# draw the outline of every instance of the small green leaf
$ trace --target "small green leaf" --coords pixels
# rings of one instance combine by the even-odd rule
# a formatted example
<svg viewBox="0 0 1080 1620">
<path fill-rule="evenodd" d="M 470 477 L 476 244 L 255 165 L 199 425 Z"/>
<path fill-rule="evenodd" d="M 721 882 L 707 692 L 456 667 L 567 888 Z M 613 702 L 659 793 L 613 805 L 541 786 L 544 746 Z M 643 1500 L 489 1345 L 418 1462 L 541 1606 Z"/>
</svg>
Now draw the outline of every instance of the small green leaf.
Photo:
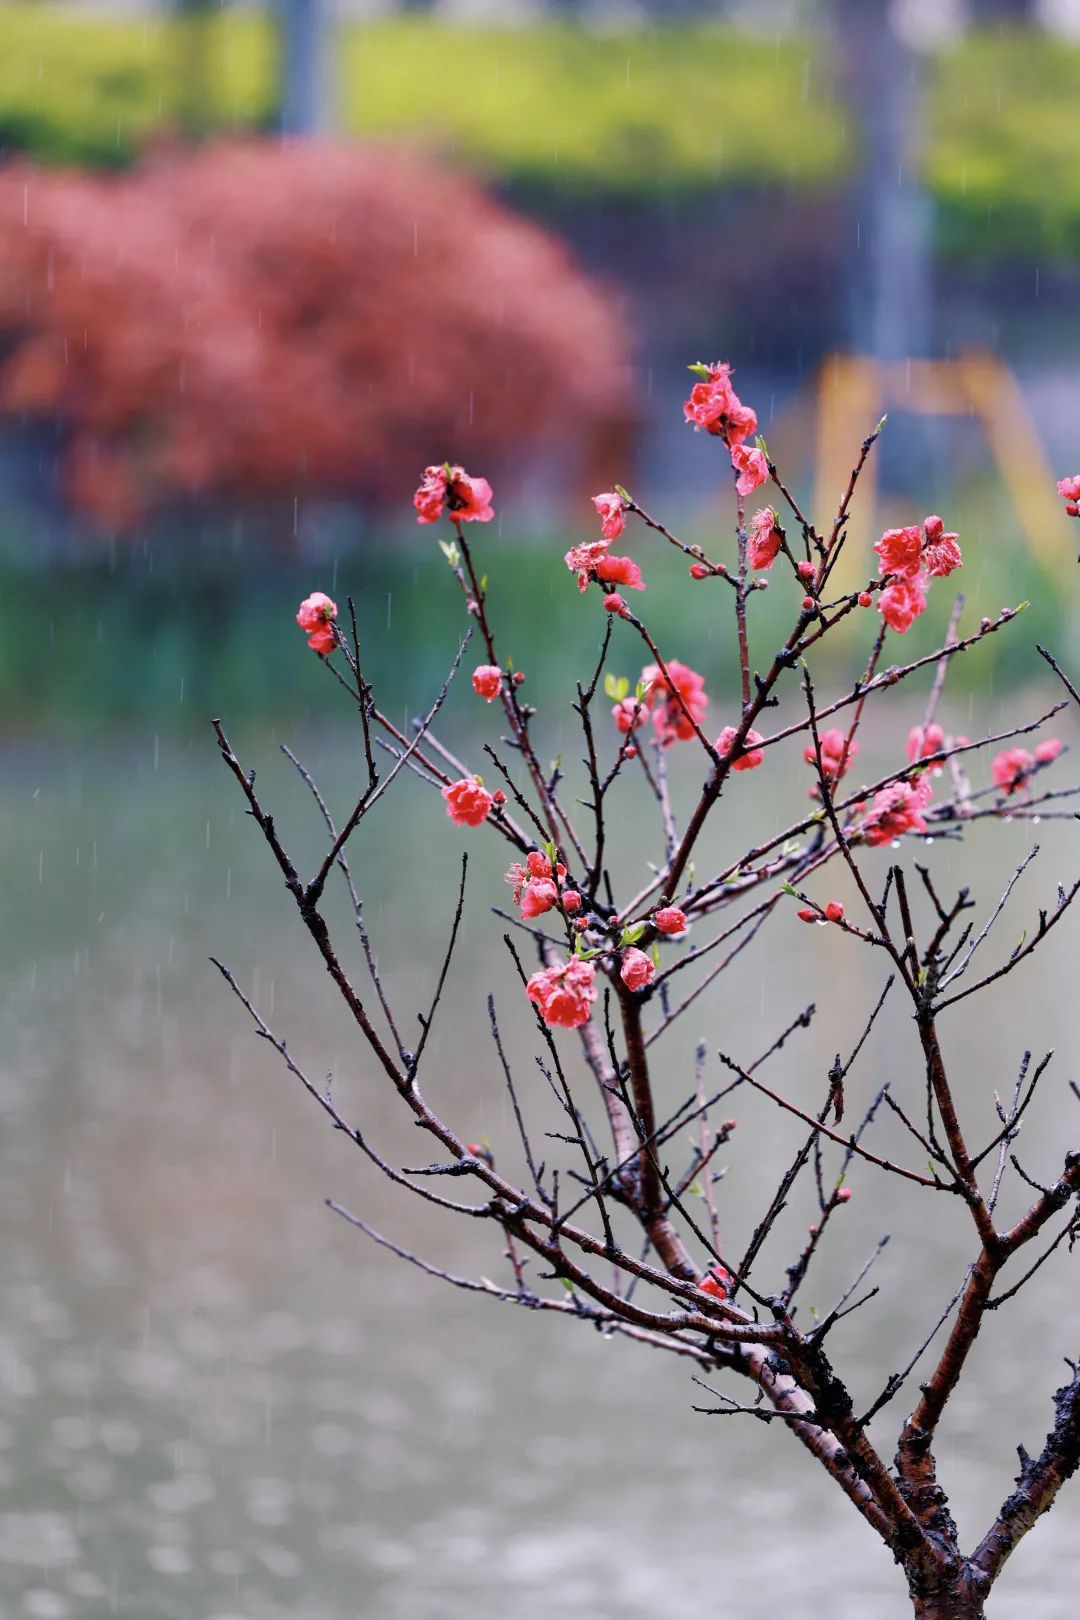
<svg viewBox="0 0 1080 1620">
<path fill-rule="evenodd" d="M 798 893 L 792 885 L 785 881 L 780 884 L 780 891 L 789 896 L 795 898 L 799 898 Z"/>
<path fill-rule="evenodd" d="M 573 1284 L 568 1278 L 560 1278 L 559 1280 L 561 1284 L 568 1293 L 573 1293 Z"/>
<path fill-rule="evenodd" d="M 689 365 L 687 369 L 694 374 L 703 380 L 708 380 L 710 376 L 710 370 L 709 366 L 701 362 L 696 362 Z"/>
<path fill-rule="evenodd" d="M 628 491 L 620 484 L 616 483 L 614 486 L 614 491 L 625 503 L 632 504 L 632 498 Z"/>
<path fill-rule="evenodd" d="M 486 573 L 482 575 L 480 582 L 480 591 L 481 595 L 486 593 L 488 582 L 488 576 Z"/>
<path fill-rule="evenodd" d="M 451 567 L 457 567 L 460 560 L 460 556 L 459 549 L 456 542 L 447 542 L 440 539 L 437 542 L 446 559 Z"/>
<path fill-rule="evenodd" d="M 633 946 L 641 939 L 647 926 L 646 922 L 642 921 L 622 929 L 619 943 L 623 946 Z"/>
<path fill-rule="evenodd" d="M 617 701 L 617 688 L 618 684 L 617 679 L 611 672 L 605 674 L 604 681 L 604 687 L 605 695 L 613 701 Z"/>
<path fill-rule="evenodd" d="M 765 456 L 767 461 L 769 459 L 767 445 L 764 435 L 758 434 L 755 441 L 757 447 Z"/>
<path fill-rule="evenodd" d="M 620 676 L 616 683 L 616 700 L 621 703 L 629 694 L 629 679 L 625 676 Z"/>
<path fill-rule="evenodd" d="M 875 435 L 881 434 L 888 420 L 888 414 L 886 413 L 881 418 L 877 424 L 875 430 Z"/>
<path fill-rule="evenodd" d="M 700 1180 L 695 1180 L 687 1190 L 690 1195 L 703 1198 L 705 1195 L 705 1190 Z"/>
</svg>

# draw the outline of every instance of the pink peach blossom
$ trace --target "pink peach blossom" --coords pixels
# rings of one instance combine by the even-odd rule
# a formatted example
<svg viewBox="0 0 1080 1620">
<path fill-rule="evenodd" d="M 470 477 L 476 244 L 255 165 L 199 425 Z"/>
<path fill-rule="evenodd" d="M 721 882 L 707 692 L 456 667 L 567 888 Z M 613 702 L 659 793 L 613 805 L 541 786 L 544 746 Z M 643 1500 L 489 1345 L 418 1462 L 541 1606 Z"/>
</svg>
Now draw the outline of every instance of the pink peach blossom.
<svg viewBox="0 0 1080 1620">
<path fill-rule="evenodd" d="M 579 544 L 571 548 L 565 555 L 565 563 L 569 570 L 577 573 L 579 590 L 586 591 L 599 563 L 607 554 L 609 542 L 604 540 Z"/>
<path fill-rule="evenodd" d="M 684 417 L 697 428 L 703 428 L 712 435 L 723 437 L 731 446 L 740 444 L 757 430 L 757 417 L 753 409 L 743 404 L 735 392 L 730 380 L 730 366 L 725 362 L 717 362 L 708 368 L 708 377 L 699 381 L 692 387 L 689 399 L 684 403 Z"/>
<path fill-rule="evenodd" d="M 830 728 L 819 734 L 822 770 L 829 782 L 837 782 L 846 772 L 859 750 L 859 744 L 854 738 L 849 741 L 846 732 L 837 728 Z M 816 766 L 817 756 L 813 745 L 809 744 L 804 750 L 804 758 L 807 763 Z"/>
<path fill-rule="evenodd" d="M 500 694 L 502 679 L 502 671 L 498 666 L 490 665 L 480 665 L 474 671 L 471 678 L 474 691 L 479 695 L 485 698 L 489 703 Z"/>
<path fill-rule="evenodd" d="M 594 984 L 595 974 L 594 964 L 572 957 L 568 962 L 539 970 L 531 976 L 526 985 L 526 995 L 538 1008 L 543 1019 L 549 1026 L 576 1028 L 587 1022 L 591 1014 L 591 1006 L 598 994 Z"/>
<path fill-rule="evenodd" d="M 663 676 L 658 665 L 652 664 L 642 670 L 641 681 L 647 688 L 644 700 L 652 712 L 653 724 L 662 745 L 668 747 L 678 740 L 685 741 L 695 736 L 693 722 L 701 726 L 708 704 L 703 678 L 678 660 L 669 660 L 666 665 L 667 679 Z"/>
<path fill-rule="evenodd" d="M 918 573 L 921 564 L 922 530 L 917 524 L 901 528 L 890 529 L 884 532 L 873 548 L 879 555 L 879 571 L 883 576 L 889 574 L 902 578 L 909 578 Z"/>
<path fill-rule="evenodd" d="M 945 742 L 945 734 L 942 727 L 935 722 L 930 722 L 925 728 L 919 724 L 909 731 L 907 743 L 907 756 L 910 763 L 914 763 L 941 750 Z"/>
<path fill-rule="evenodd" d="M 760 449 L 754 448 L 748 449 L 740 443 L 733 446 L 731 452 L 732 467 L 740 474 L 735 484 L 738 494 L 746 498 L 767 481 L 769 475 L 766 457 Z"/>
<path fill-rule="evenodd" d="M 732 1280 L 731 1275 L 723 1266 L 718 1263 L 712 1266 L 697 1283 L 697 1290 L 720 1300 L 726 1300 L 729 1294 Z"/>
<path fill-rule="evenodd" d="M 637 991 L 647 986 L 653 979 L 655 972 L 654 962 L 649 955 L 634 947 L 627 947 L 622 951 L 620 965 L 620 977 L 625 986 L 632 991 Z"/>
<path fill-rule="evenodd" d="M 521 917 L 527 920 L 543 914 L 552 909 L 558 899 L 558 891 L 554 882 L 547 878 L 529 879 L 525 885 L 520 897 Z"/>
<path fill-rule="evenodd" d="M 336 640 L 332 625 L 338 614 L 337 604 L 323 592 L 315 591 L 302 602 L 296 616 L 296 621 L 308 636 L 308 646 L 321 654 L 330 654 L 334 649 Z"/>
<path fill-rule="evenodd" d="M 873 848 L 892 841 L 907 832 L 927 832 L 927 824 L 922 813 L 931 797 L 932 789 L 928 776 L 924 774 L 913 784 L 905 780 L 892 784 L 875 794 L 869 811 L 864 818 L 860 829 L 865 843 Z"/>
<path fill-rule="evenodd" d="M 617 493 L 607 492 L 592 497 L 592 502 L 601 519 L 601 533 L 604 540 L 610 542 L 616 539 L 623 532 L 625 525 L 624 504 L 622 499 Z"/>
<path fill-rule="evenodd" d="M 1034 750 L 1034 757 L 1036 762 L 1042 765 L 1052 763 L 1059 755 L 1063 746 L 1060 740 L 1056 738 L 1050 738 L 1039 743 Z"/>
<path fill-rule="evenodd" d="M 747 543 L 747 559 L 751 568 L 755 570 L 767 570 L 771 567 L 781 547 L 782 537 L 776 525 L 776 514 L 770 506 L 755 512 L 751 520 Z"/>
<path fill-rule="evenodd" d="M 670 906 L 658 910 L 654 913 L 653 922 L 660 933 L 671 936 L 683 933 L 687 927 L 687 918 L 685 912 L 678 907 Z"/>
<path fill-rule="evenodd" d="M 928 574 L 932 577 L 946 577 L 962 565 L 962 556 L 958 543 L 958 534 L 951 532 L 943 532 L 936 539 L 928 542 L 923 554 L 923 560 Z"/>
<path fill-rule="evenodd" d="M 642 590 L 646 589 L 638 564 L 628 557 L 605 555 L 595 563 L 597 578 L 605 584 L 620 584 L 627 588 Z"/>
<path fill-rule="evenodd" d="M 756 768 L 764 762 L 765 755 L 761 748 L 754 746 L 763 742 L 764 738 L 759 732 L 751 728 L 746 734 L 745 740 L 738 754 L 733 760 L 732 769 L 736 771 L 743 771 Z M 737 734 L 737 728 L 728 726 L 723 729 L 715 744 L 718 753 L 725 757 L 729 754 Z"/>
<path fill-rule="evenodd" d="M 911 577 L 896 577 L 881 593 L 878 600 L 879 611 L 886 622 L 897 633 L 903 634 L 926 608 L 926 574 L 916 574 Z"/>
<path fill-rule="evenodd" d="M 489 481 L 480 477 L 470 477 L 460 465 L 426 467 L 421 483 L 413 497 L 413 503 L 418 515 L 417 522 L 435 523 L 445 512 L 456 521 L 489 521 L 493 518 L 492 491 Z"/>
<path fill-rule="evenodd" d="M 628 734 L 643 722 L 646 712 L 646 703 L 628 695 L 613 706 L 612 713 L 616 728 L 621 734 Z"/>
<path fill-rule="evenodd" d="M 484 788 L 479 777 L 473 775 L 442 787 L 441 793 L 446 803 L 447 813 L 456 825 L 479 826 L 487 817 L 493 805 L 492 795 Z"/>
<path fill-rule="evenodd" d="M 1034 765 L 1033 756 L 1025 748 L 1016 746 L 999 752 L 994 758 L 991 764 L 991 773 L 994 783 L 1007 794 L 1011 794 L 1024 784 Z"/>
</svg>

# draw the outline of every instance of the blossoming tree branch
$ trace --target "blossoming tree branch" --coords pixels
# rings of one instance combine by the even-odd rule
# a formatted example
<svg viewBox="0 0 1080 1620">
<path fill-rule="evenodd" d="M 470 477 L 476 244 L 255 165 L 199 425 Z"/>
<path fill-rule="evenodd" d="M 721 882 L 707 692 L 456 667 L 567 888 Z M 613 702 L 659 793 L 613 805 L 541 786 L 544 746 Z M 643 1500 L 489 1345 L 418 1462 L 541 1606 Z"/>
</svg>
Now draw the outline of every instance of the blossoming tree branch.
<svg viewBox="0 0 1080 1620">
<path fill-rule="evenodd" d="M 897 663 L 896 643 L 963 562 L 958 538 L 937 515 L 881 535 L 859 590 L 835 589 L 852 499 L 882 424 L 865 438 L 833 519 L 819 530 L 786 487 L 724 365 L 698 366 L 684 415 L 717 452 L 734 488 L 734 549 L 721 557 L 684 543 L 620 487 L 594 498 L 600 534 L 572 547 L 564 560 L 585 598 L 600 598 L 600 655 L 576 688 L 582 775 L 571 783 L 539 757 L 520 673 L 495 634 L 476 534 L 494 515 L 489 482 L 451 464 L 429 466 L 413 499 L 420 524 L 443 525 L 442 547 L 472 628 L 428 712 L 406 735 L 380 706 L 375 679 L 362 665 L 354 607 L 346 629 L 331 598 L 315 591 L 296 619 L 360 715 L 364 780 L 340 822 L 302 763 L 295 760 L 326 826 L 326 850 L 315 872 L 302 875 L 218 721 L 216 738 L 312 941 L 371 1054 L 371 1083 L 388 1086 L 432 1143 L 432 1164 L 403 1170 L 308 1076 L 223 963 L 217 964 L 255 1023 L 317 1105 L 390 1180 L 446 1213 L 489 1222 L 508 1266 L 503 1282 L 454 1276 L 333 1205 L 376 1242 L 443 1282 L 530 1310 L 551 1312 L 691 1361 L 714 1403 L 704 1410 L 782 1423 L 875 1531 L 903 1572 L 916 1616 L 975 1618 L 1010 1555 L 1080 1463 L 1080 1368 L 1070 1363 L 1055 1393 L 1051 1367 L 1030 1367 L 1047 1380 L 1047 1431 L 975 1546 L 961 1546 L 936 1458 L 939 1425 L 989 1317 L 1080 1231 L 1080 1150 L 1063 1151 L 1052 1182 L 1039 1186 L 1023 1172 L 1013 1146 L 1048 1063 L 1025 1062 L 987 1140 L 961 1115 L 947 1033 L 949 1009 L 1023 969 L 1074 903 L 1080 880 L 1058 889 L 1007 956 L 986 943 L 1028 862 L 985 914 L 967 891 L 944 893 L 919 855 L 932 836 L 962 836 L 995 819 L 1074 816 L 1052 774 L 1062 743 L 1044 730 L 1069 697 L 1033 721 L 977 740 L 947 733 L 936 714 L 953 659 L 1007 626 L 1016 609 L 965 627 L 958 598 L 933 653 Z M 493 998 L 489 999 L 492 1062 L 508 1089 L 517 1140 L 493 1147 L 435 1110 L 424 1093 L 425 1059 L 466 902 L 466 850 L 450 935 L 414 1045 L 393 992 L 381 979 L 348 857 L 366 815 L 410 773 L 466 837 L 495 837 L 507 846 L 514 932 L 504 934 L 516 1019 L 533 1022 L 573 1163 L 556 1166 L 511 1069 Z M 882 963 L 881 988 L 850 1057 L 837 1056 L 814 1103 L 768 1084 L 768 1061 L 811 1015 L 804 1012 L 756 1059 L 722 1051 L 726 1084 L 707 1096 L 700 1065 L 691 1094 L 665 1113 L 654 1086 L 656 1045 L 774 917 L 780 926 L 829 926 Z M 971 1263 L 950 1305 L 910 1361 L 861 1412 L 830 1355 L 835 1326 L 878 1292 L 861 1290 L 868 1263 L 829 1313 L 809 1321 L 798 1307 L 816 1256 L 852 1197 L 855 1177 L 899 1180 L 911 1195 L 961 1206 L 971 1234 Z M 682 553 L 695 587 L 723 592 L 739 655 L 740 701 L 717 725 L 691 648 L 661 644 L 629 597 L 646 589 L 639 562 L 612 549 L 633 522 L 656 551 Z M 718 1117 L 722 1100 L 745 1087 L 797 1122 L 800 1144 L 777 1186 L 765 1190 L 751 1240 L 741 1253 L 725 1246 L 715 1157 L 737 1126 Z M 756 771 L 782 771 L 794 804 L 788 825 L 706 875 L 697 870 L 698 843 L 726 794 L 751 793 Z M 852 1070 L 889 995 L 908 1003 L 913 1054 L 903 1095 L 884 1085 L 849 1112 Z M 867 711 L 922 675 L 929 692 L 894 768 L 869 785 L 850 785 Z M 494 779 L 451 755 L 436 728 L 473 631 L 483 648 L 469 700 L 499 708 L 485 751 Z M 658 857 L 648 868 L 612 869 L 609 829 L 627 795 L 643 795 L 656 811 Z M 816 649 L 845 619 L 868 625 L 866 666 L 849 690 L 820 692 L 814 677 Z M 368 989 L 363 989 L 323 913 L 328 883 L 341 880 L 354 907 Z M 813 1185 L 817 1219 L 788 1238 L 789 1263 L 777 1274 L 761 1258 L 802 1179 Z M 764 658 L 755 644 L 754 601 L 768 579 L 790 600 L 789 630 Z M 671 748 L 697 751 L 705 778 L 694 803 L 674 803 L 665 766 Z M 637 648 L 642 672 L 634 686 L 605 669 L 614 637 Z M 997 1217 L 1003 1182 L 1017 1174 L 1027 1182 L 1026 1213 L 1009 1225 Z M 892 1457 L 871 1439 L 870 1424 L 889 1405 L 902 1414 Z M 877 1139 L 884 1118 L 901 1127 L 909 1153 L 888 1157 Z M 859 902 L 850 910 L 830 893 L 830 873 L 844 868 Z M 1080 476 L 1058 486 L 1071 515 L 1080 510 Z M 691 1126 L 695 1145 L 686 1164 L 674 1159 Z M 930 1370 L 912 1392 L 911 1373 L 929 1352 Z M 1044 653 L 1070 697 L 1080 700 L 1066 673 Z M 438 1190 L 443 1177 L 463 1187 L 459 1198 Z"/>
</svg>

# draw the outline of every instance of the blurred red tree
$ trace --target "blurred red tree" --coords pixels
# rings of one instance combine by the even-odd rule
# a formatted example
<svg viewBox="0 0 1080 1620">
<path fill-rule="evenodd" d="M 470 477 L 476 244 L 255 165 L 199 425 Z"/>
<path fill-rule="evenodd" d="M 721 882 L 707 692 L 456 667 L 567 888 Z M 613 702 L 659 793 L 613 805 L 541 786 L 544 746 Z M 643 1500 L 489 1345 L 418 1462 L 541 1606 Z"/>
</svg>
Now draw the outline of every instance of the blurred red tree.
<svg viewBox="0 0 1080 1620">
<path fill-rule="evenodd" d="M 304 489 L 381 501 L 401 491 L 437 445 L 449 459 L 477 460 L 496 470 L 543 444 L 583 462 L 582 442 L 596 444 L 596 423 L 611 440 L 627 420 L 627 347 L 611 301 L 575 267 L 558 241 L 487 196 L 476 182 L 390 148 L 236 142 L 155 158 L 122 178 L 49 171 L 21 163 L 0 171 L 0 410 L 58 423 L 62 438 L 62 480 L 67 497 L 105 526 L 126 528 L 149 510 L 199 495 L 242 499 Z"/>
</svg>

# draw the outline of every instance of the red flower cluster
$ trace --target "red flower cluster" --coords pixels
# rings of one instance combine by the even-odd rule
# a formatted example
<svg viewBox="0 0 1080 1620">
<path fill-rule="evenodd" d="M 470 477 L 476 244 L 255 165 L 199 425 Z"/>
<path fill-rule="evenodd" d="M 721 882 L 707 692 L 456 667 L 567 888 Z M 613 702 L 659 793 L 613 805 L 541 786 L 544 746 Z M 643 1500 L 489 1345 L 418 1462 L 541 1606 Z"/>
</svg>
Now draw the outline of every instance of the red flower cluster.
<svg viewBox="0 0 1080 1620">
<path fill-rule="evenodd" d="M 731 446 L 741 445 L 746 438 L 756 432 L 758 421 L 753 409 L 742 404 L 730 383 L 731 368 L 727 362 L 719 362 L 705 368 L 707 375 L 694 385 L 684 407 L 684 416 L 696 429 L 703 428 L 712 435 L 721 437 Z"/>
<path fill-rule="evenodd" d="M 739 475 L 736 481 L 736 488 L 739 495 L 746 498 L 768 480 L 768 462 L 763 452 L 756 448 L 747 449 L 744 445 L 734 445 L 731 451 L 732 466 Z"/>
<path fill-rule="evenodd" d="M 747 543 L 747 560 L 752 570 L 766 570 L 770 568 L 779 552 L 783 537 L 777 525 L 776 513 L 770 506 L 756 512 L 751 519 Z"/>
<path fill-rule="evenodd" d="M 885 620 L 897 633 L 904 633 L 925 609 L 929 578 L 946 577 L 963 563 L 956 533 L 945 531 L 943 519 L 931 514 L 922 524 L 884 531 L 874 548 L 879 557 L 879 573 L 889 581 L 879 597 L 878 608 Z"/>
<path fill-rule="evenodd" d="M 560 862 L 553 864 L 545 852 L 533 851 L 528 854 L 525 865 L 514 861 L 505 876 L 505 881 L 512 887 L 514 901 L 520 905 L 522 919 L 529 920 L 545 913 L 560 903 L 560 889 L 562 906 L 567 912 L 577 911 L 582 900 L 576 890 L 563 888 L 567 868 Z"/>
<path fill-rule="evenodd" d="M 1080 516 L 1080 474 L 1070 476 L 1058 481 L 1057 486 L 1057 492 L 1066 500 L 1066 513 L 1071 516 Z"/>
<path fill-rule="evenodd" d="M 727 1269 L 718 1263 L 714 1263 L 698 1282 L 697 1286 L 699 1291 L 719 1300 L 726 1300 L 729 1296 L 732 1279 Z"/>
<path fill-rule="evenodd" d="M 876 847 L 890 842 L 908 832 L 926 833 L 927 824 L 922 813 L 932 797 L 932 785 L 927 774 L 922 772 L 914 782 L 902 781 L 892 784 L 875 794 L 870 809 L 863 819 L 860 829 L 864 841 L 868 846 Z"/>
<path fill-rule="evenodd" d="M 612 713 L 616 729 L 625 736 L 641 725 L 648 711 L 646 701 L 627 696 L 613 705 Z"/>
<path fill-rule="evenodd" d="M 558 964 L 538 971 L 531 976 L 526 985 L 526 995 L 537 1006 L 544 1021 L 550 1026 L 577 1028 L 587 1022 L 591 1014 L 591 1005 L 599 995 L 594 985 L 595 969 L 592 963 L 574 957 L 563 964 Z"/>
<path fill-rule="evenodd" d="M 745 740 L 734 759 L 731 768 L 736 771 L 744 771 L 756 768 L 764 762 L 764 752 L 760 747 L 754 746 L 764 741 L 762 734 L 752 728 L 746 732 Z M 725 757 L 729 754 L 737 734 L 737 727 L 726 726 L 714 743 L 718 752 Z"/>
<path fill-rule="evenodd" d="M 609 541 L 602 539 L 573 546 L 565 555 L 565 562 L 570 572 L 576 572 L 579 590 L 585 592 L 592 581 L 596 580 L 606 585 L 619 584 L 632 589 L 642 590 L 646 588 L 638 566 L 631 558 L 608 555 Z"/>
<path fill-rule="evenodd" d="M 1023 747 L 1017 746 L 998 752 L 991 764 L 991 774 L 994 782 L 1007 796 L 1024 786 L 1037 765 L 1051 764 L 1059 755 L 1062 745 L 1059 739 L 1049 738 L 1038 744 L 1033 754 Z"/>
<path fill-rule="evenodd" d="M 486 819 L 494 803 L 493 797 L 483 786 L 480 776 L 465 777 L 441 788 L 441 793 L 446 803 L 446 813 L 458 825 L 478 826 Z"/>
<path fill-rule="evenodd" d="M 670 936 L 680 935 L 685 932 L 687 925 L 686 913 L 677 907 L 669 906 L 656 911 L 653 917 L 653 922 L 660 933 Z"/>
<path fill-rule="evenodd" d="M 620 977 L 624 985 L 631 991 L 637 991 L 644 988 L 652 981 L 655 971 L 655 964 L 649 955 L 634 947 L 623 948 L 620 960 Z"/>
<path fill-rule="evenodd" d="M 643 669 L 640 679 L 647 689 L 643 700 L 651 711 L 654 728 L 662 745 L 666 747 L 677 741 L 690 739 L 695 735 L 691 719 L 698 725 L 702 724 L 708 703 L 703 678 L 677 660 L 669 660 L 666 665 L 667 676 L 666 680 L 657 664 L 650 665 Z"/>
<path fill-rule="evenodd" d="M 848 769 L 859 751 L 859 743 L 853 738 L 849 741 L 847 733 L 837 728 L 830 728 L 819 734 L 822 772 L 831 784 L 838 782 Z M 807 763 L 816 766 L 818 756 L 812 744 L 804 748 L 804 758 Z"/>
<path fill-rule="evenodd" d="M 623 498 L 614 492 L 606 492 L 592 497 L 593 504 L 601 518 L 601 530 L 602 538 L 609 543 L 617 538 L 622 533 L 625 526 L 624 505 Z"/>
<path fill-rule="evenodd" d="M 474 671 L 471 678 L 474 691 L 480 696 L 484 697 L 489 703 L 499 695 L 502 682 L 502 670 L 496 665 L 480 665 Z"/>
<path fill-rule="evenodd" d="M 436 523 L 446 512 L 453 521 L 490 521 L 493 516 L 491 484 L 484 478 L 469 477 L 461 466 L 428 466 L 413 499 L 420 523 Z"/>
<path fill-rule="evenodd" d="M 324 656 L 334 650 L 336 638 L 332 626 L 338 615 L 337 604 L 323 592 L 316 591 L 302 602 L 296 616 L 296 621 L 308 636 L 308 646 Z"/>
<path fill-rule="evenodd" d="M 943 728 L 934 721 L 925 726 L 917 725 L 910 730 L 907 743 L 907 755 L 909 762 L 913 764 L 940 751 L 945 744 L 945 734 Z"/>
</svg>

